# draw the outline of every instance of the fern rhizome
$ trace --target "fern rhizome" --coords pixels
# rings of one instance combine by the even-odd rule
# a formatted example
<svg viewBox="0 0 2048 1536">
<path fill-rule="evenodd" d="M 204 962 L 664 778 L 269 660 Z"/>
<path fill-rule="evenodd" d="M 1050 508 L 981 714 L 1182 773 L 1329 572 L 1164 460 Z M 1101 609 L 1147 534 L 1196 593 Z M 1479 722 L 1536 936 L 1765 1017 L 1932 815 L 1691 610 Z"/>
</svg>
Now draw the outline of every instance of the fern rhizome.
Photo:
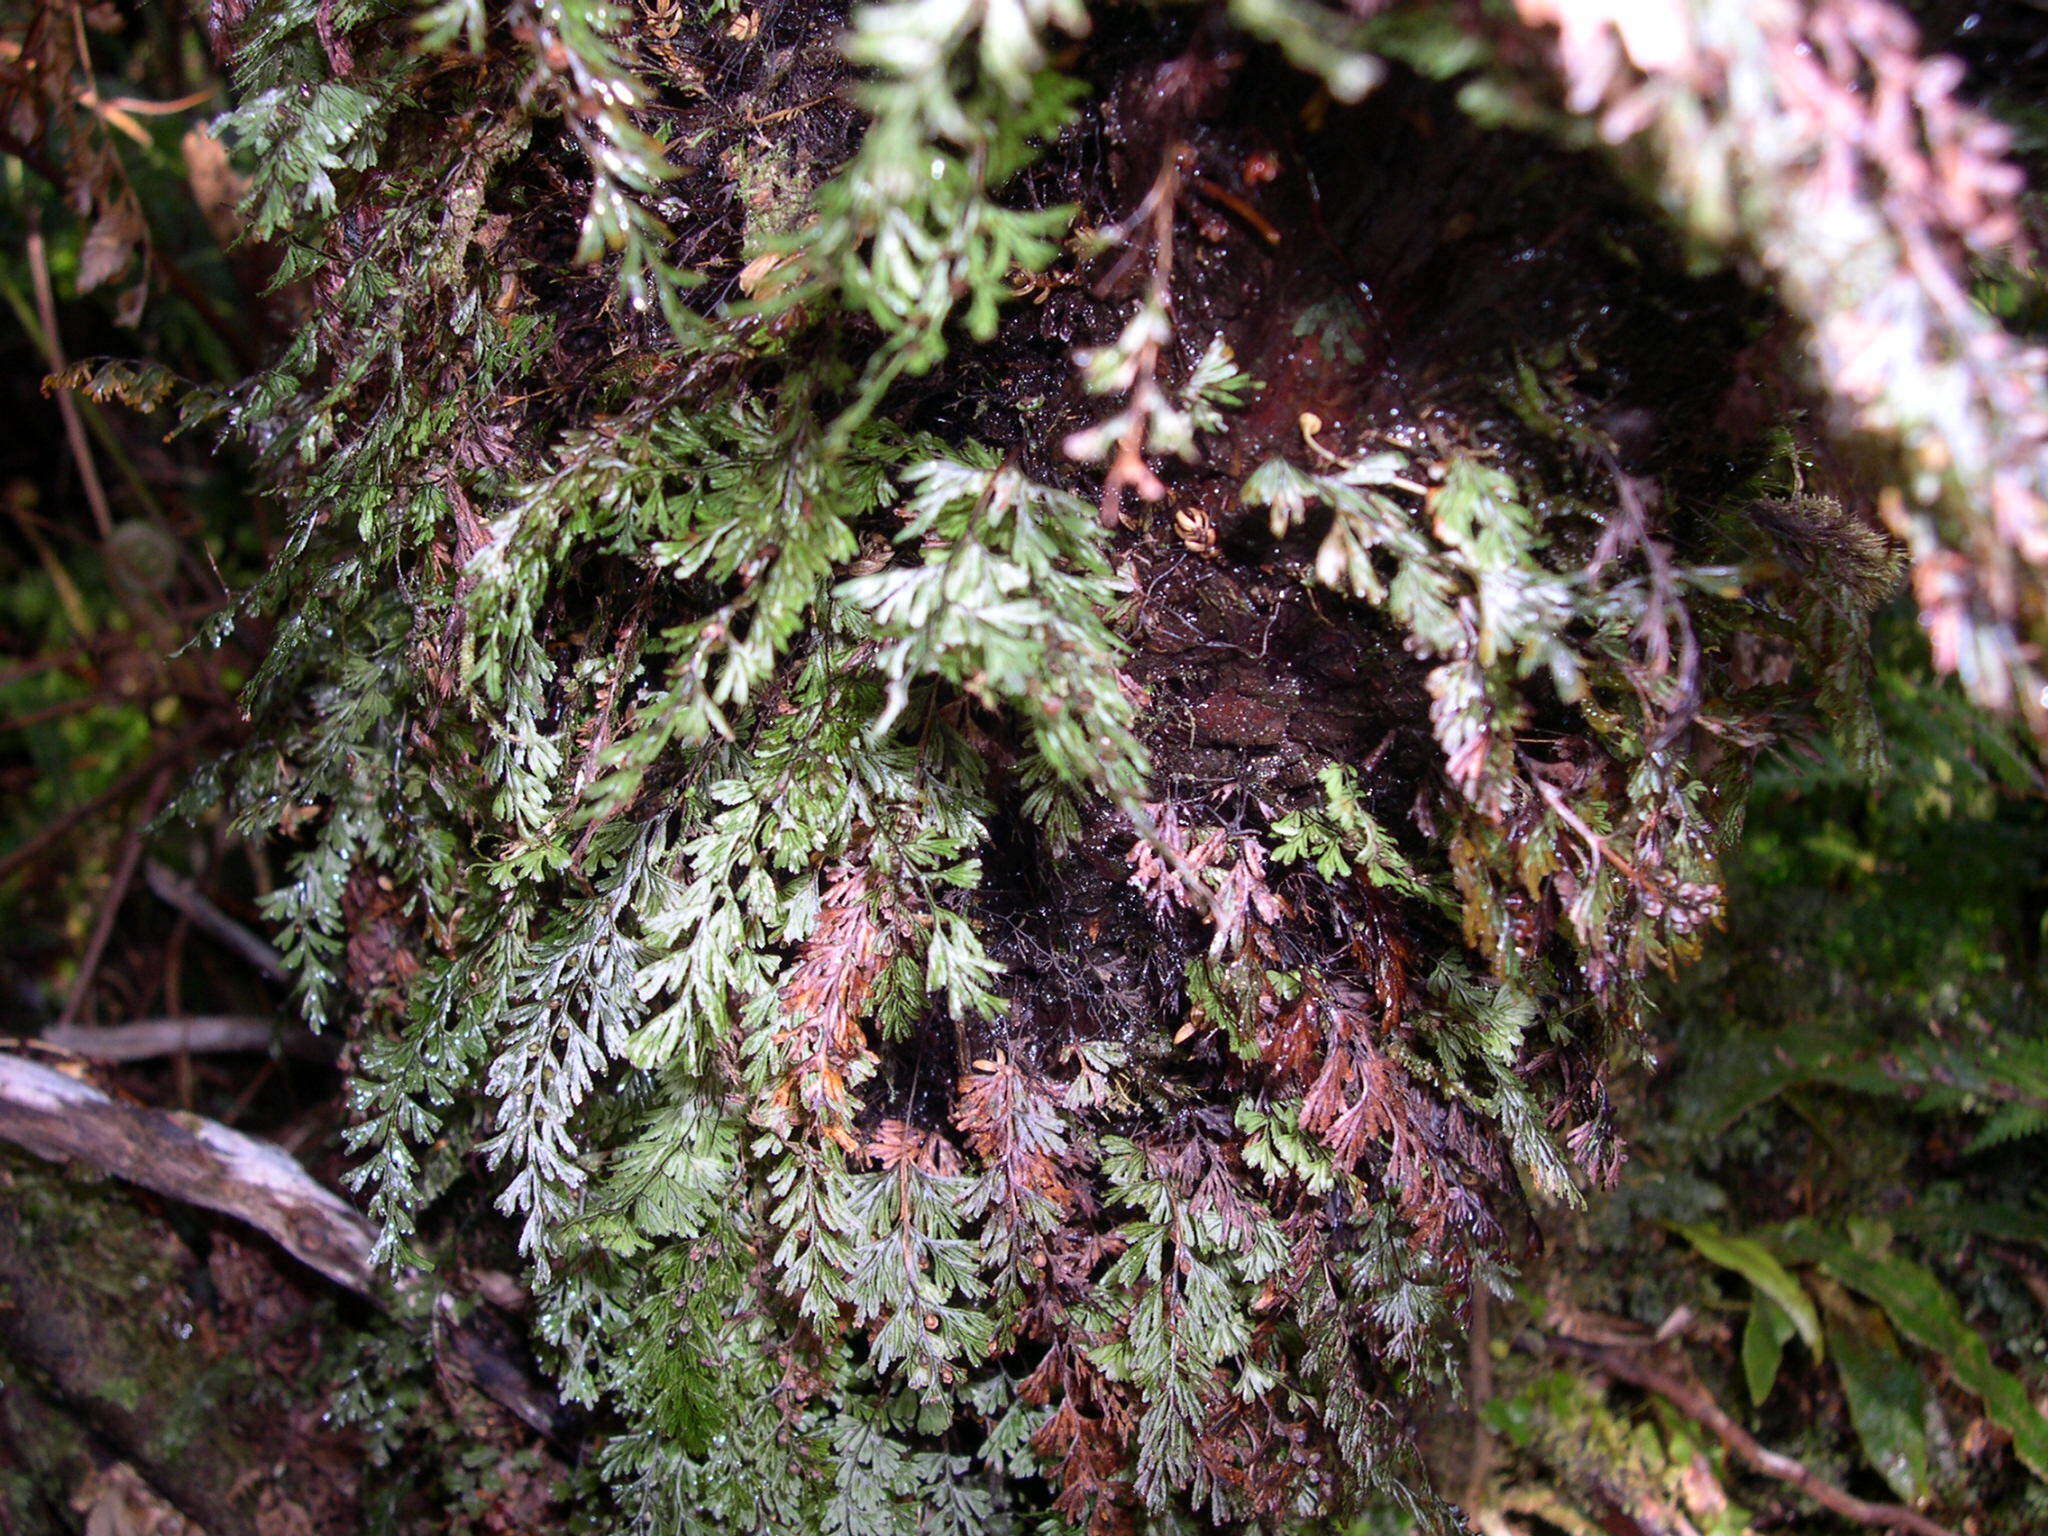
<svg viewBox="0 0 2048 1536">
<path fill-rule="evenodd" d="M 1507 1286 L 1531 1239 L 1530 1201 L 1570 1201 L 1617 1166 L 1603 1079 L 1632 1038 L 1644 976 L 1687 958 L 1719 910 L 1717 865 L 1759 750 L 1823 726 L 1861 747 L 1868 610 L 1897 579 L 1887 542 L 1801 480 L 1793 314 L 1685 240 L 1438 6 L 1362 22 L 1299 0 L 1156 8 L 1042 0 L 733 5 L 252 0 L 210 12 L 239 93 L 224 128 L 255 167 L 249 213 L 304 321 L 272 367 L 196 409 L 242 437 L 293 533 L 240 616 L 271 636 L 246 698 L 253 732 L 223 780 L 248 833 L 286 839 L 290 877 L 268 901 L 310 1019 L 350 1037 L 360 1184 L 393 1259 L 423 1260 L 442 1206 L 480 1187 L 516 1222 L 551 1368 L 592 1419 L 603 1479 L 647 1529 L 704 1533 L 1313 1528 L 1393 1489 L 1430 1516 L 1410 1448 L 1410 1405 L 1448 1380 L 1468 1299 Z"/>
</svg>

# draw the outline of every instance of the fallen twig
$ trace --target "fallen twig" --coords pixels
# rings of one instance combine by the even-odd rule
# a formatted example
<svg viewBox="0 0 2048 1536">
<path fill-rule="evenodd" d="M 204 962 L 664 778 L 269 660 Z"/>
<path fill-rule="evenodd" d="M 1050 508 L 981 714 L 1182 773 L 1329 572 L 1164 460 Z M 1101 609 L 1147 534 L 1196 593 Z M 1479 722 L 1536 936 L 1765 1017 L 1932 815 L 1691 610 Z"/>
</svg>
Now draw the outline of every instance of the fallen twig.
<svg viewBox="0 0 2048 1536">
<path fill-rule="evenodd" d="M 60 1027 L 72 1025 L 88 996 L 120 908 L 128 892 L 143 851 L 149 825 L 169 788 L 169 764 L 159 769 L 126 837 L 113 876 L 80 961 L 78 972 L 57 1022 Z"/>
<path fill-rule="evenodd" d="M 269 980 L 286 984 L 291 976 L 276 948 L 221 910 L 191 882 L 153 859 L 144 868 L 144 879 L 151 893 L 186 916 L 192 923 L 232 949 Z"/>
<path fill-rule="evenodd" d="M 0 1052 L 0 1137 L 50 1161 L 77 1161 L 170 1198 L 222 1213 L 253 1226 L 330 1281 L 382 1304 L 419 1297 L 421 1277 L 401 1274 L 394 1288 L 381 1283 L 371 1259 L 375 1236 L 367 1221 L 280 1148 L 196 1115 L 118 1102 L 99 1089 L 25 1056 Z M 479 1388 L 541 1434 L 557 1438 L 566 1426 L 562 1407 L 491 1343 L 462 1326 L 448 1327 L 448 1310 L 436 1299 L 436 1335 L 450 1343 L 456 1361 Z"/>
<path fill-rule="evenodd" d="M 77 403 L 69 390 L 56 390 L 56 399 L 66 436 L 83 491 L 101 539 L 111 538 L 114 526 L 108 499 L 89 445 Z M 39 218 L 32 215 L 27 235 L 27 250 L 34 295 L 43 334 L 43 347 L 53 375 L 62 375 L 68 367 L 61 341 L 45 242 Z"/>
<path fill-rule="evenodd" d="M 107 788 L 54 817 L 39 830 L 0 857 L 0 880 L 5 880 L 38 857 L 82 823 L 150 782 L 164 764 L 174 762 L 206 736 L 211 726 L 202 724 L 173 737 Z"/>
<path fill-rule="evenodd" d="M 1490 1335 L 1490 1295 L 1484 1283 L 1474 1281 L 1470 1294 L 1466 1387 L 1472 1422 L 1472 1436 L 1463 1505 L 1474 1516 L 1492 1504 L 1491 1478 L 1493 1467 L 1493 1447 L 1484 1412 L 1494 1392 Z"/>
<path fill-rule="evenodd" d="M 1906 1506 L 1864 1500 L 1826 1481 L 1793 1457 L 1768 1449 L 1723 1410 L 1707 1389 L 1658 1367 L 1641 1352 L 1598 1345 L 1551 1335 L 1547 1341 L 1554 1350 L 1585 1360 L 1601 1373 L 1658 1395 L 1720 1439 L 1726 1447 L 1753 1470 L 1787 1484 L 1842 1518 L 1881 1530 L 1906 1531 L 1918 1536 L 1958 1536 L 1954 1531 Z"/>
<path fill-rule="evenodd" d="M 309 1060 L 331 1061 L 338 1051 L 334 1041 L 262 1016 L 246 1015 L 204 1015 L 192 1017 L 149 1019 L 104 1026 L 56 1025 L 44 1031 L 37 1043 L 109 1063 L 124 1063 L 185 1054 L 266 1053 L 275 1048 L 286 1054 Z"/>
</svg>

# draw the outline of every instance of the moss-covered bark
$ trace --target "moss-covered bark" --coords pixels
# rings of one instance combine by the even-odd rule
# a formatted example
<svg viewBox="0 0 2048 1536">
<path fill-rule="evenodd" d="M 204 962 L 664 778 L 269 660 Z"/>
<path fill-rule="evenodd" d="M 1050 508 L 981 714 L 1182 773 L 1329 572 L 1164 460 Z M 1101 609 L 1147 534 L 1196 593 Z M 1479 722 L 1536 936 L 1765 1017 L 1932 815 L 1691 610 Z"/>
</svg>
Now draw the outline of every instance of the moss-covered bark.
<svg viewBox="0 0 2048 1536">
<path fill-rule="evenodd" d="M 316 1369 L 333 1308 L 254 1253 L 171 1212 L 145 1209 L 115 1185 L 50 1168 L 11 1151 L 0 1162 L 7 1216 L 0 1224 L 0 1346 L 9 1382 L 3 1411 L 14 1426 L 11 1495 L 24 1522 L 44 1521 L 66 1504 L 85 1472 L 111 1459 L 126 1462 L 171 1505 L 215 1536 L 273 1530 L 282 1504 L 297 1508 L 317 1533 L 355 1528 L 355 1454 L 350 1437 L 322 1425 L 326 1391 Z M 177 1231 L 181 1225 L 204 1247 L 218 1245 L 204 1258 Z"/>
</svg>

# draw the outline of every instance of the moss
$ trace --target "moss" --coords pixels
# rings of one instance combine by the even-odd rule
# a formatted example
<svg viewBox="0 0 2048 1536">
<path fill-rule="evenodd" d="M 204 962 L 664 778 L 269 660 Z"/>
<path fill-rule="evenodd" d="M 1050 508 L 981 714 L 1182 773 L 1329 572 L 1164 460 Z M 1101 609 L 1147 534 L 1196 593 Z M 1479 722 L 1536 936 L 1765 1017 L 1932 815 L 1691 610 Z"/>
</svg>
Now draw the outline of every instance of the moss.
<svg viewBox="0 0 2048 1536">
<path fill-rule="evenodd" d="M 4 1324 L 14 1365 L 69 1416 L 104 1440 L 193 1518 L 236 1527 L 274 1483 L 323 1522 L 345 1507 L 348 1496 L 318 1464 L 328 1449 L 303 1426 L 320 1415 L 322 1384 L 287 1376 L 264 1361 L 318 1322 L 283 1278 L 247 1267 L 269 1291 L 276 1321 L 255 1329 L 214 1291 L 214 1275 L 234 1273 L 198 1258 L 175 1228 L 207 1242 L 207 1229 L 174 1210 L 171 1221 L 145 1196 L 10 1152 L 0 1156 L 10 1207 L 20 1219 L 0 1248 L 0 1279 L 15 1308 Z"/>
</svg>

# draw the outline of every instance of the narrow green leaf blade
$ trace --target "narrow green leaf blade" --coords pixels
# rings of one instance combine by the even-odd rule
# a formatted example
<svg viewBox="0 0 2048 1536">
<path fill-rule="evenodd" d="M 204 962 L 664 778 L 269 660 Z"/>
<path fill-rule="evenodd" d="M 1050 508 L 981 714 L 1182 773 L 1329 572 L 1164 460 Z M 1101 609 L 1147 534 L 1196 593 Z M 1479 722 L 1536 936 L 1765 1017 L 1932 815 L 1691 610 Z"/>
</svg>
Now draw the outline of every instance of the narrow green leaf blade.
<svg viewBox="0 0 2048 1536">
<path fill-rule="evenodd" d="M 2048 1481 L 2048 1421 L 2033 1405 L 2021 1381 L 1992 1362 L 1986 1342 L 1964 1319 L 1958 1303 L 1930 1270 L 1901 1256 L 1867 1252 L 1831 1235 L 1805 1230 L 1787 1234 L 1792 1246 L 1842 1283 L 1878 1304 L 1901 1335 L 1943 1357 L 1959 1383 L 1982 1400 L 1988 1418 L 2012 1435 L 2016 1454 L 2036 1476 Z"/>
<path fill-rule="evenodd" d="M 1825 1347 L 1819 1317 L 1812 1301 L 1802 1286 L 1770 1251 L 1753 1239 L 1728 1234 L 1703 1224 L 1673 1224 L 1707 1261 L 1732 1270 L 1746 1278 L 1757 1291 L 1781 1307 L 1817 1360 L 1824 1358 Z"/>
<path fill-rule="evenodd" d="M 1760 1291 L 1754 1297 L 1745 1327 L 1741 1347 L 1741 1355 L 1745 1378 L 1752 1404 L 1761 1407 L 1774 1384 L 1782 1362 L 1785 1345 L 1796 1334 L 1796 1325 L 1783 1308 Z"/>
<path fill-rule="evenodd" d="M 1899 1352 L 1879 1317 L 1842 1316 L 1831 1312 L 1827 1320 L 1827 1333 L 1847 1399 L 1850 1416 L 1869 1464 L 1881 1475 L 1900 1499 L 1912 1504 L 1928 1491 L 1924 1389 L 1919 1370 Z"/>
</svg>

